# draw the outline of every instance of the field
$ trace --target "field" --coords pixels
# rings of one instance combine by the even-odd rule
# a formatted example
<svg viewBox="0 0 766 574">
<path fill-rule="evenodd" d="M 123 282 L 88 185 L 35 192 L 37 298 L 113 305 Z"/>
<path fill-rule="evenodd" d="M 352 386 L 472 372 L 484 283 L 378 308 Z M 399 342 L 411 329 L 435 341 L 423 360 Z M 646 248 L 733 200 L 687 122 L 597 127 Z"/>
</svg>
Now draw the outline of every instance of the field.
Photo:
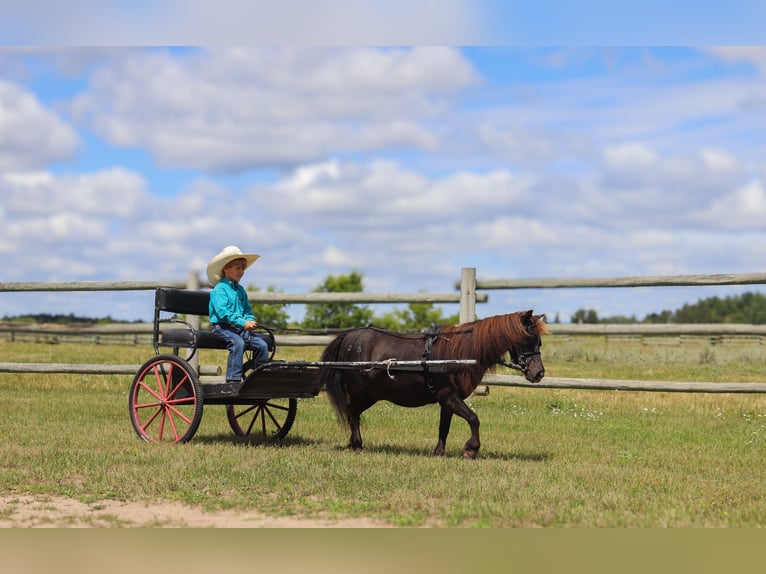
<svg viewBox="0 0 766 574">
<path fill-rule="evenodd" d="M 299 401 L 297 422 L 281 445 L 250 444 L 232 434 L 222 406 L 207 406 L 199 431 L 188 445 L 145 444 L 136 437 L 129 421 L 126 396 L 131 377 L 111 375 L 0 375 L 0 495 L 7 503 L 0 515 L 15 511 L 13 499 L 65 497 L 98 509 L 132 500 L 153 505 L 176 504 L 208 513 L 251 512 L 281 520 L 363 521 L 367 524 L 400 527 L 756 527 L 766 526 L 766 396 L 755 394 L 694 394 L 491 387 L 490 394 L 469 399 L 482 422 L 482 449 L 476 462 L 461 459 L 461 446 L 468 437 L 468 427 L 461 419 L 454 420 L 445 458 L 432 458 L 438 423 L 437 406 L 409 410 L 381 402 L 365 413 L 362 430 L 366 449 L 361 455 L 342 450 L 348 437 L 338 425 L 324 396 Z M 705 338 L 624 339 L 552 336 L 544 339 L 543 356 L 549 376 L 688 381 L 766 381 L 766 350 L 758 339 L 727 339 L 716 344 Z M 0 342 L 0 357 L 7 362 L 143 363 L 154 351 L 146 347 Z M 320 349 L 281 349 L 278 359 L 314 359 Z M 118 514 L 107 516 L 105 526 L 128 526 Z M 225 354 L 203 356 L 203 363 L 225 362 Z"/>
</svg>

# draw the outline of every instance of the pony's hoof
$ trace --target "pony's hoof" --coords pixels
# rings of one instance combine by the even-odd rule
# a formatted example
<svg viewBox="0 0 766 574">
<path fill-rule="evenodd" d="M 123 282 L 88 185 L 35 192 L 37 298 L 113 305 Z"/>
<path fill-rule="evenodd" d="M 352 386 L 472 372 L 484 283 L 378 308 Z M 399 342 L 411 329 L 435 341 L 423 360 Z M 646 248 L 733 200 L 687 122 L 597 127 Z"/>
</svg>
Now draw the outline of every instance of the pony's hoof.
<svg viewBox="0 0 766 574">
<path fill-rule="evenodd" d="M 478 451 L 474 451 L 466 450 L 463 454 L 463 458 L 467 460 L 475 460 L 478 454 Z"/>
</svg>

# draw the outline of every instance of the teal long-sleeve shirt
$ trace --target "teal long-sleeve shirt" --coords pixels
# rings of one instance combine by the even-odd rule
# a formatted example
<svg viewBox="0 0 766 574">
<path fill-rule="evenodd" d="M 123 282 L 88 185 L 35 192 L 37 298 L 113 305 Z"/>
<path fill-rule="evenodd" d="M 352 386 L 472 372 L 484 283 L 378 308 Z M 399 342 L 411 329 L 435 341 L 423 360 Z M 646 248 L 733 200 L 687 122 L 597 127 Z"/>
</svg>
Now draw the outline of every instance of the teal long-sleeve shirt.
<svg viewBox="0 0 766 574">
<path fill-rule="evenodd" d="M 241 285 L 223 277 L 210 293 L 209 316 L 211 324 L 227 323 L 244 329 L 245 322 L 255 320 L 245 289 Z"/>
</svg>

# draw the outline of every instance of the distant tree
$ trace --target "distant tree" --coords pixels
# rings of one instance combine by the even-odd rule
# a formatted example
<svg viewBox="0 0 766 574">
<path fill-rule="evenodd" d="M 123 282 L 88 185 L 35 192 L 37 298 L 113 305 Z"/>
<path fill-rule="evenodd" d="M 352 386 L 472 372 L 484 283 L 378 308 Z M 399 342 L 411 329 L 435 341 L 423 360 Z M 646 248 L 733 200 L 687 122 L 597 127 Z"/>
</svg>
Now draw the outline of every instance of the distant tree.
<svg viewBox="0 0 766 574">
<path fill-rule="evenodd" d="M 672 315 L 672 321 L 678 323 L 733 323 L 756 324 L 766 324 L 766 295 L 758 293 L 747 292 L 740 295 L 732 296 L 724 298 L 714 297 L 699 300 L 694 304 L 686 304 Z"/>
<path fill-rule="evenodd" d="M 600 324 L 623 324 L 636 323 L 638 322 L 635 316 L 628 317 L 620 315 L 616 315 L 600 318 L 595 310 L 591 309 L 579 309 L 571 318 L 571 323 Z"/>
<path fill-rule="evenodd" d="M 671 310 L 664 310 L 659 313 L 653 313 L 646 316 L 644 320 L 645 323 L 656 324 L 661 324 L 668 323 L 672 322 L 674 314 Z"/>
<path fill-rule="evenodd" d="M 608 324 L 627 324 L 638 323 L 635 314 L 629 317 L 621 315 L 612 315 L 614 316 L 603 317 L 598 320 L 599 323 Z"/>
<path fill-rule="evenodd" d="M 307 304 L 305 316 L 301 324 L 303 328 L 312 329 L 339 328 L 351 328 L 369 325 L 373 319 L 373 311 L 366 306 L 348 303 L 327 303 L 325 304 Z M 313 291 L 319 293 L 358 292 L 363 292 L 363 276 L 359 273 L 354 271 L 346 275 L 330 276 L 318 287 Z"/>
<path fill-rule="evenodd" d="M 572 315 L 571 320 L 572 323 L 580 323 L 595 324 L 599 322 L 597 312 L 592 309 L 587 310 L 581 308 L 576 311 L 574 315 Z"/>
<path fill-rule="evenodd" d="M 277 304 L 251 303 L 251 307 L 256 318 L 257 322 L 265 326 L 279 329 L 283 329 L 288 326 L 289 318 L 289 314 L 285 309 L 287 304 Z M 260 288 L 253 286 L 248 286 L 247 291 L 259 292 Z M 273 286 L 269 286 L 266 291 L 270 293 L 277 292 Z"/>
<path fill-rule="evenodd" d="M 755 324 L 766 324 L 766 295 L 748 292 L 740 295 L 741 303 L 741 308 L 739 311 L 740 315 L 736 317 L 732 317 L 732 322 Z"/>
<path fill-rule="evenodd" d="M 449 324 L 457 324 L 459 320 L 459 314 L 444 317 L 443 310 L 439 307 L 434 307 L 433 303 L 426 302 L 424 303 L 411 303 L 404 309 L 398 309 L 394 310 L 374 319 L 376 325 L 389 329 L 407 332 L 418 332 L 433 325 L 439 326 Z"/>
</svg>

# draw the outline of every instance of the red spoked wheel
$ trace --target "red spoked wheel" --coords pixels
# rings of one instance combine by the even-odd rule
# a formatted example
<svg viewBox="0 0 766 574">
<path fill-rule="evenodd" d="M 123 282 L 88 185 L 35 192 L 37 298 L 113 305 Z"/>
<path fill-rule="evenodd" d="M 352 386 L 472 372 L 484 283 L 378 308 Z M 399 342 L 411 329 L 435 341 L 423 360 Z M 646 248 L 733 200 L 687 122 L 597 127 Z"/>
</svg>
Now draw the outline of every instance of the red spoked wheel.
<svg viewBox="0 0 766 574">
<path fill-rule="evenodd" d="M 157 355 L 142 365 L 131 384 L 129 396 L 129 410 L 132 425 L 140 438 L 148 442 L 184 443 L 192 438 L 200 425 L 203 412 L 203 389 L 195 370 L 183 359 L 175 355 Z"/>
<path fill-rule="evenodd" d="M 231 427 L 236 435 L 258 439 L 264 442 L 283 439 L 291 429 L 297 412 L 297 398 L 286 398 L 276 399 L 272 398 L 257 401 L 250 405 L 227 405 L 227 416 Z"/>
</svg>

